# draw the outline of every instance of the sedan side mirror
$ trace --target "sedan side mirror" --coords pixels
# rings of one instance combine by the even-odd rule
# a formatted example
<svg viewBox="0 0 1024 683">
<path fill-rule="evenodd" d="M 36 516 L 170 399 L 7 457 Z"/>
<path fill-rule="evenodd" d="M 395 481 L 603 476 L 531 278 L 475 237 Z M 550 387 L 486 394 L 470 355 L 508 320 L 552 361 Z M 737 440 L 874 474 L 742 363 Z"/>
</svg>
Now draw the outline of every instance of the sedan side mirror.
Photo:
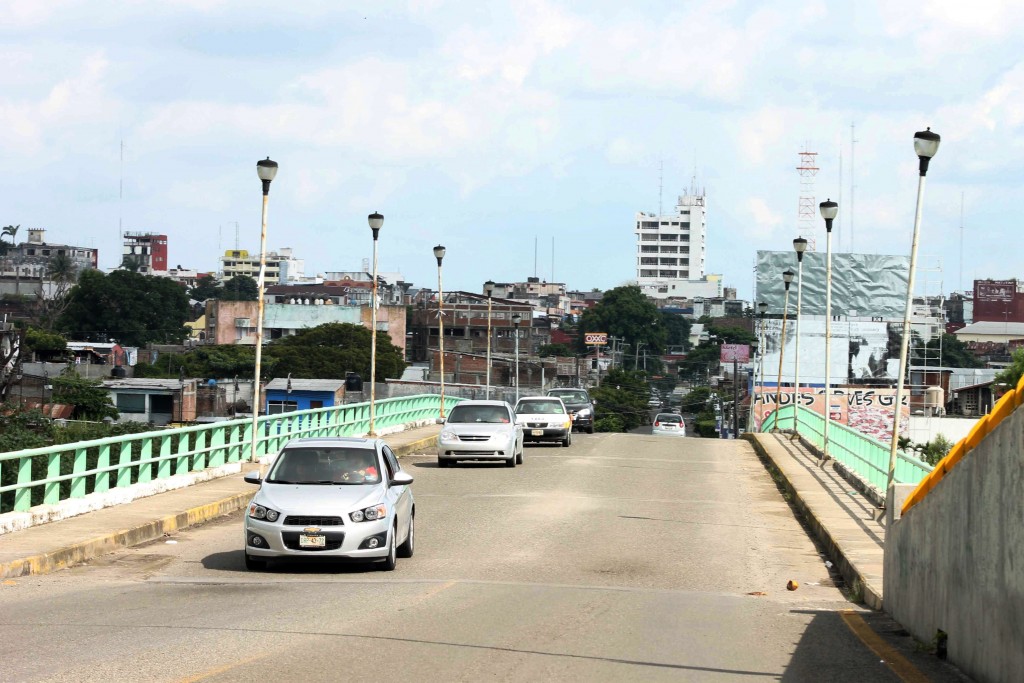
<svg viewBox="0 0 1024 683">
<path fill-rule="evenodd" d="M 598 403 L 596 399 L 592 399 L 591 402 L 592 405 L 597 405 L 597 403 Z"/>
<path fill-rule="evenodd" d="M 415 479 L 412 476 L 403 470 L 399 470 L 389 482 L 389 486 L 400 486 L 411 485 Z"/>
<path fill-rule="evenodd" d="M 260 485 L 262 482 L 258 470 L 254 470 L 249 472 L 244 475 L 244 482 L 251 484 Z"/>
</svg>

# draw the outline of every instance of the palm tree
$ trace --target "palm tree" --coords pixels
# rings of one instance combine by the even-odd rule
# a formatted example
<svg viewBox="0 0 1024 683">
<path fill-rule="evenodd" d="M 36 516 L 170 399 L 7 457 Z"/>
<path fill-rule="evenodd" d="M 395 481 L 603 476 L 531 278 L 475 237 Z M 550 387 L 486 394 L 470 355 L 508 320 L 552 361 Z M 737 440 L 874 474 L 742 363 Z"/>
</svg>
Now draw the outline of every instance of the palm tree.
<svg viewBox="0 0 1024 683">
<path fill-rule="evenodd" d="M 132 272 L 139 272 L 142 267 L 145 264 L 140 256 L 128 255 L 124 255 L 121 265 L 121 268 Z"/>
<path fill-rule="evenodd" d="M 9 226 L 11 225 L 3 227 L 0 231 L 0 254 L 5 254 L 9 247 L 13 247 L 16 243 L 15 238 L 20 226 Z M 11 238 L 9 245 L 3 241 L 3 238 L 8 236 Z"/>
</svg>

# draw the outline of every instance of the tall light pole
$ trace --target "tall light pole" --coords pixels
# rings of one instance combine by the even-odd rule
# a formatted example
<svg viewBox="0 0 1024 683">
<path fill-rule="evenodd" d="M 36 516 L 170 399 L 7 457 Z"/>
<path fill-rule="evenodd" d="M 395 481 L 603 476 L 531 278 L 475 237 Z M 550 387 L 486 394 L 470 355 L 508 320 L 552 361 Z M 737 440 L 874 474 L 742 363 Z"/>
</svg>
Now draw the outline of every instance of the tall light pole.
<svg viewBox="0 0 1024 683">
<path fill-rule="evenodd" d="M 799 433 L 799 406 L 800 388 L 799 375 L 801 320 L 802 292 L 802 260 L 807 247 L 808 241 L 801 236 L 793 240 L 793 244 L 798 260 L 796 324 L 795 355 L 794 386 L 794 402 L 796 406 L 794 413 L 794 430 Z"/>
<path fill-rule="evenodd" d="M 831 328 L 832 317 L 831 310 L 832 275 L 831 258 L 831 242 L 833 222 L 838 213 L 838 204 L 829 199 L 819 204 L 820 213 L 824 219 L 827 233 L 826 240 L 826 269 L 825 352 L 825 381 L 824 404 L 823 455 L 821 463 L 824 464 L 829 458 L 829 436 L 831 417 L 830 409 L 831 391 L 831 343 L 832 339 Z"/>
<path fill-rule="evenodd" d="M 788 310 L 788 300 L 790 287 L 795 274 L 788 269 L 782 273 L 785 288 L 785 292 L 783 316 L 781 329 L 780 354 L 777 384 L 776 409 L 776 417 L 774 431 L 779 430 L 779 417 L 778 412 L 781 408 L 781 388 L 784 354 L 786 335 L 786 329 Z"/>
<path fill-rule="evenodd" d="M 515 393 L 515 399 L 517 403 L 519 399 L 519 335 L 518 331 L 522 318 L 520 314 L 517 313 L 512 316 L 512 320 L 514 327 L 515 340 L 514 353 L 515 360 L 514 371 L 515 375 L 514 379 Z"/>
<path fill-rule="evenodd" d="M 258 289 L 257 318 L 255 348 L 255 365 L 252 410 L 252 435 L 250 460 L 257 463 L 258 421 L 260 402 L 260 382 L 263 328 L 264 306 L 264 297 L 266 262 L 266 247 L 268 200 L 270 185 L 276 175 L 278 168 L 278 164 L 268 158 L 257 162 L 257 172 L 262 184 L 262 190 L 263 194 L 260 247 L 260 264 L 258 276 Z"/>
<path fill-rule="evenodd" d="M 909 269 L 907 295 L 900 351 L 900 359 L 896 398 L 895 402 L 886 495 L 886 507 L 887 523 L 892 524 L 895 516 L 894 503 L 895 470 L 896 466 L 899 430 L 902 413 L 902 402 L 905 389 L 904 380 L 906 372 L 914 289 L 916 260 L 918 248 L 925 180 L 930 160 L 937 152 L 940 142 L 940 136 L 929 129 L 914 134 L 914 147 L 919 159 L 919 179 Z"/>
<path fill-rule="evenodd" d="M 379 232 L 383 224 L 383 216 L 376 211 L 368 216 L 368 222 L 371 229 L 373 238 L 371 300 L 371 357 L 370 380 L 370 412 L 368 436 L 375 437 L 375 385 L 376 363 L 377 314 L 378 300 L 378 259 L 377 252 Z"/>
<path fill-rule="evenodd" d="M 444 404 L 444 363 L 445 359 L 444 352 L 444 323 L 442 275 L 442 262 L 446 252 L 445 246 L 438 245 L 433 248 L 433 253 L 437 261 L 438 273 L 438 309 L 439 331 L 440 376 L 440 418 L 444 419 L 445 415 Z"/>
<path fill-rule="evenodd" d="M 486 372 L 486 397 L 489 401 L 491 397 L 491 372 L 492 360 L 491 356 L 492 318 L 492 303 L 493 291 L 496 284 L 492 281 L 488 280 L 484 285 L 484 290 L 487 297 L 487 342 L 486 361 L 487 365 Z"/>
<path fill-rule="evenodd" d="M 758 393 L 763 404 L 765 397 L 765 356 L 768 349 L 768 340 L 765 334 L 765 315 L 768 311 L 768 304 L 763 301 L 758 304 L 758 311 L 761 315 L 761 340 L 758 344 L 760 358 L 761 374 L 761 389 Z"/>
</svg>

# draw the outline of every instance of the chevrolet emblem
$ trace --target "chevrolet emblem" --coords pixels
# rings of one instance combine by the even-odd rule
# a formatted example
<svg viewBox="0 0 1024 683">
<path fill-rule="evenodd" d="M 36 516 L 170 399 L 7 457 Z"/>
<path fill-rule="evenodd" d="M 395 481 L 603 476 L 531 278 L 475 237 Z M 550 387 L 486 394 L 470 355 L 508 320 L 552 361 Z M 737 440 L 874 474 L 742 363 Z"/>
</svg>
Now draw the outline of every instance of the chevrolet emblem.
<svg viewBox="0 0 1024 683">
<path fill-rule="evenodd" d="M 303 529 L 304 533 L 309 534 L 315 534 L 320 532 L 322 530 L 318 527 L 307 527 Z"/>
</svg>

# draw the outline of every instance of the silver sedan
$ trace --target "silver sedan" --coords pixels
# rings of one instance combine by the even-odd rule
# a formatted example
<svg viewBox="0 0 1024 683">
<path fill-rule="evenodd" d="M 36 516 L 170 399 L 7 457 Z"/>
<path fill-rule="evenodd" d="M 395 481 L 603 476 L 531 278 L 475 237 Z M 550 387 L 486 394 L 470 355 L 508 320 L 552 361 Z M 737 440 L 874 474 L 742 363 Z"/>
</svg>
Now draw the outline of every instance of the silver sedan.
<svg viewBox="0 0 1024 683">
<path fill-rule="evenodd" d="M 411 489 L 413 477 L 403 470 L 393 452 L 382 440 L 340 437 L 291 440 L 276 457 L 264 480 L 256 472 L 247 473 L 244 481 L 261 485 L 246 511 L 244 523 L 245 568 L 252 570 L 265 569 L 268 560 L 303 558 L 379 561 L 384 570 L 394 570 L 397 557 L 412 557 L 415 543 L 415 505 Z"/>
<path fill-rule="evenodd" d="M 440 468 L 460 460 L 499 460 L 512 467 L 523 462 L 523 426 L 516 423 L 516 417 L 509 405 L 502 401 L 473 400 L 460 402 L 452 408 L 447 418 L 436 421 L 443 425 L 437 443 L 437 461 Z"/>
</svg>

